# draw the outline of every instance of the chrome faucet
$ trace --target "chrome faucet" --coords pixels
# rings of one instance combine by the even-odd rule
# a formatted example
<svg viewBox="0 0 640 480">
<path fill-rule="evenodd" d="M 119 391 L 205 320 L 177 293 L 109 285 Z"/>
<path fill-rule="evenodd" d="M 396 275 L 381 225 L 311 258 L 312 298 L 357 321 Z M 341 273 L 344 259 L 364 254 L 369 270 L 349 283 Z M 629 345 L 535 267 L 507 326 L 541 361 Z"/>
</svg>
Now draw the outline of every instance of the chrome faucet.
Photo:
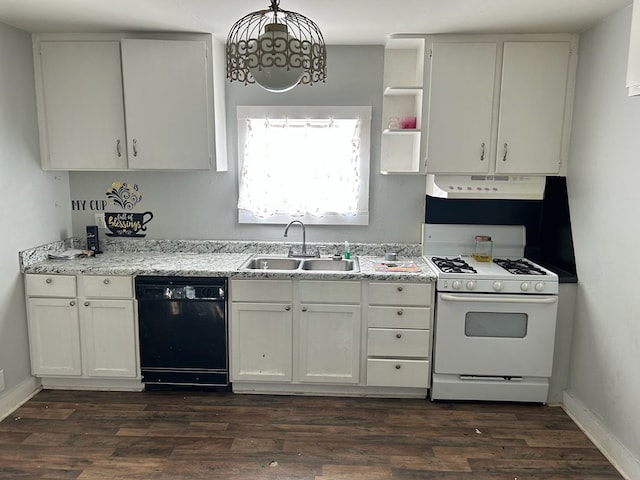
<svg viewBox="0 0 640 480">
<path fill-rule="evenodd" d="M 306 230 L 305 226 L 303 222 L 299 220 L 292 220 L 286 227 L 284 233 L 284 237 L 288 237 L 288 231 L 292 224 L 297 223 L 301 225 L 302 229 L 302 248 L 301 252 L 302 256 L 306 256 L 307 255 L 306 248 Z M 291 251 L 290 253 L 289 257 L 290 255 L 291 257 Z"/>
</svg>

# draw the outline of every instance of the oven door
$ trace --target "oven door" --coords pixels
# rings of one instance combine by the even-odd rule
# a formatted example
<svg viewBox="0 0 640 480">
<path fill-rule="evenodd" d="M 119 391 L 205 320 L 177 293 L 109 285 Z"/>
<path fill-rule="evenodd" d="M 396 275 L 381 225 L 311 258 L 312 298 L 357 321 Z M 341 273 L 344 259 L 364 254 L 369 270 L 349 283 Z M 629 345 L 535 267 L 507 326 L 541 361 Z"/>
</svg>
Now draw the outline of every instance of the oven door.
<svg viewBox="0 0 640 480">
<path fill-rule="evenodd" d="M 434 372 L 444 374 L 517 377 L 531 376 L 548 377 L 552 374 L 553 355 L 557 309 L 557 296 L 439 293 L 437 300 L 434 355 Z"/>
</svg>

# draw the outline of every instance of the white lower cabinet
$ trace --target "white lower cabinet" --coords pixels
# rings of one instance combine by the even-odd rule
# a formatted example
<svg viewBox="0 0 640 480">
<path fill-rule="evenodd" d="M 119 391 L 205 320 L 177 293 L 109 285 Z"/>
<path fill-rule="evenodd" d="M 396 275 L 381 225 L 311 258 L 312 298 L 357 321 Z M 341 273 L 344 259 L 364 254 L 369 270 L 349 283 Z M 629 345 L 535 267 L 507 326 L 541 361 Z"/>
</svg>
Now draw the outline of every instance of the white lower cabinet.
<svg viewBox="0 0 640 480">
<path fill-rule="evenodd" d="M 433 285 L 428 283 L 390 282 L 384 281 L 234 279 L 231 283 L 231 307 L 230 311 L 231 377 L 234 391 L 258 393 L 356 394 L 388 396 L 425 396 L 430 385 Z"/>
<path fill-rule="evenodd" d="M 133 300 L 99 299 L 88 299 L 80 306 L 81 312 L 80 318 L 82 326 L 83 336 L 82 340 L 84 363 L 86 367 L 86 375 L 90 377 L 127 377 L 131 378 L 137 376 L 136 346 L 136 336 L 134 320 Z"/>
<path fill-rule="evenodd" d="M 292 317 L 291 304 L 277 303 L 258 303 L 232 302 L 231 309 L 231 381 L 247 380 L 260 381 L 291 382 L 292 378 Z"/>
<path fill-rule="evenodd" d="M 141 389 L 139 369 L 137 331 L 134 308 L 132 276 L 88 276 L 27 274 L 25 278 L 32 373 L 41 378 L 44 387 L 67 388 Z"/>
<path fill-rule="evenodd" d="M 298 342 L 299 348 L 299 360 L 298 365 L 299 381 L 304 382 L 340 384 L 356 384 L 360 382 L 361 307 L 360 309 L 361 282 L 331 281 L 302 281 L 300 283 L 300 306 Z"/>
<path fill-rule="evenodd" d="M 77 376 L 82 375 L 78 308 L 76 298 L 51 298 L 29 297 L 27 301 L 28 311 L 28 324 L 30 344 L 31 370 L 34 375 L 52 375 Z"/>
<path fill-rule="evenodd" d="M 360 345 L 361 341 L 360 282 L 303 281 L 291 280 L 237 280 L 231 281 L 231 382 L 257 381 L 261 382 L 294 383 L 354 384 L 360 382 Z M 351 301 L 350 306 L 337 302 Z"/>
<path fill-rule="evenodd" d="M 369 286 L 369 294 L 367 342 L 367 386 L 426 388 L 430 387 L 430 367 L 432 336 L 432 315 L 433 289 L 431 284 L 379 282 L 372 282 Z"/>
<path fill-rule="evenodd" d="M 291 280 L 247 280 L 231 280 L 230 336 L 231 378 L 232 382 L 245 381 L 274 382 L 291 382 L 292 378 L 293 293 Z"/>
</svg>

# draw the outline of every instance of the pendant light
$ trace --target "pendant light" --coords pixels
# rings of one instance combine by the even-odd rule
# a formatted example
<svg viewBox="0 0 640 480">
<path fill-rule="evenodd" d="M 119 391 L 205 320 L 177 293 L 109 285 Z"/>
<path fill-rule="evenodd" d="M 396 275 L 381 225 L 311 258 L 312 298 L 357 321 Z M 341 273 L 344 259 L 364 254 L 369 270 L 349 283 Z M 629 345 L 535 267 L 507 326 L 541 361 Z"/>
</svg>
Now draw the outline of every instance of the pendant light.
<svg viewBox="0 0 640 480">
<path fill-rule="evenodd" d="M 273 92 L 286 92 L 300 83 L 310 85 L 326 80 L 326 48 L 322 34 L 314 22 L 300 14 L 280 9 L 278 0 L 271 0 L 270 9 L 250 13 L 239 20 L 231 27 L 226 44 L 226 66 L 227 78 L 231 81 L 237 80 L 246 84 L 257 83 L 266 90 Z"/>
</svg>

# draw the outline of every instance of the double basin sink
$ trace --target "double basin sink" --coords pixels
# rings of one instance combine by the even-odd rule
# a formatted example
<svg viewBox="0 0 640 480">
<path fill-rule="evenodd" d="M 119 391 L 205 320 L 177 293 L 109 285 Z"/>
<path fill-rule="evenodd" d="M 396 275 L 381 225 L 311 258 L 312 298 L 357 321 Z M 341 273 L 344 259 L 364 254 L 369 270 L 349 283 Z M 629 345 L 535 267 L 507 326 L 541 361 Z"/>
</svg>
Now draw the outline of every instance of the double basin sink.
<svg viewBox="0 0 640 480">
<path fill-rule="evenodd" d="M 305 258 L 307 259 L 263 255 L 259 256 L 257 255 L 251 257 L 240 266 L 240 270 L 298 271 L 337 272 L 359 272 L 360 270 L 357 258 L 348 259 L 336 258 Z"/>
</svg>

